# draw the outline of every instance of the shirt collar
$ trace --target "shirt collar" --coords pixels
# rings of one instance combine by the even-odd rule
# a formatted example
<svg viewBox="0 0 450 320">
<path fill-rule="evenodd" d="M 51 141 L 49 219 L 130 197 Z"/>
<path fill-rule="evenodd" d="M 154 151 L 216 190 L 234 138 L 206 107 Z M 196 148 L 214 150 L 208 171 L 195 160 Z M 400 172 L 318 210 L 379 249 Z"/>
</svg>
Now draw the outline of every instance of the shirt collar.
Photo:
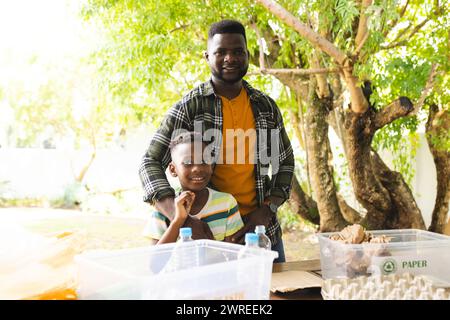
<svg viewBox="0 0 450 320">
<path fill-rule="evenodd" d="M 212 83 L 212 79 L 209 80 L 201 84 L 200 87 L 201 94 L 206 97 L 206 96 L 215 95 L 214 88 Z M 253 88 L 249 83 L 244 80 L 243 81 L 243 85 L 247 92 L 250 99 L 251 100 L 256 100 L 260 98 L 261 94 L 261 93 Z"/>
</svg>

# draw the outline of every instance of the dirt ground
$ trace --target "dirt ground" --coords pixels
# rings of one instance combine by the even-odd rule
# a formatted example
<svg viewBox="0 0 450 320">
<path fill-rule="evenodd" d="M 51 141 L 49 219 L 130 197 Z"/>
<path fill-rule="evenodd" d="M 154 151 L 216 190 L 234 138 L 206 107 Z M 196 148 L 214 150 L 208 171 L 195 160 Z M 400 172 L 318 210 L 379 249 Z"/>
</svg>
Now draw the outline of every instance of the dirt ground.
<svg viewBox="0 0 450 320">
<path fill-rule="evenodd" d="M 145 217 L 135 217 L 88 214 L 73 210 L 49 209 L 43 208 L 0 208 L 0 223 L 11 223 L 18 224 L 33 232 L 43 235 L 52 235 L 64 232 L 83 232 L 86 238 L 86 250 L 93 249 L 120 249 L 145 246 L 150 242 L 141 235 L 146 222 Z M 309 232 L 293 231 L 285 231 L 283 234 L 283 239 L 287 261 L 293 261 L 319 258 L 319 250 L 317 240 L 313 233 Z"/>
</svg>

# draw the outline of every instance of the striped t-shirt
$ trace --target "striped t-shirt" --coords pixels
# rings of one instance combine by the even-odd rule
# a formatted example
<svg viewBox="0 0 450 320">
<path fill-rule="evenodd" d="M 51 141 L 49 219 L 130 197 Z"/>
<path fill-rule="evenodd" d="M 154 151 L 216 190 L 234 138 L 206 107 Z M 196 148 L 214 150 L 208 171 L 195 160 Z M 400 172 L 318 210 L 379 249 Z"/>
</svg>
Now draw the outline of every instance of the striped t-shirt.
<svg viewBox="0 0 450 320">
<path fill-rule="evenodd" d="M 207 188 L 209 192 L 208 200 L 202 209 L 194 216 L 207 223 L 215 239 L 222 242 L 226 236 L 227 237 L 234 234 L 244 226 L 238 207 L 237 201 L 231 194 L 220 192 Z M 150 219 L 145 228 L 143 236 L 159 240 L 167 229 L 170 223 L 169 219 L 161 214 L 160 212 L 154 211 L 151 215 Z"/>
</svg>

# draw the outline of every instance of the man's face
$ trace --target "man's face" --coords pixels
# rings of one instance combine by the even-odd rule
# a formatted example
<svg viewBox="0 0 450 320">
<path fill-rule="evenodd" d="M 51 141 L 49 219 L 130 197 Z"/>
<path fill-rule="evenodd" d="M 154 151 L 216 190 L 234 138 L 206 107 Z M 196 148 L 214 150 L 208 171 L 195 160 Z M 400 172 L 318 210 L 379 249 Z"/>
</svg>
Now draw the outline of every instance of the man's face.
<svg viewBox="0 0 450 320">
<path fill-rule="evenodd" d="M 205 146 L 201 142 L 197 149 L 194 147 L 194 143 L 183 143 L 176 146 L 172 153 L 172 161 L 169 165 L 169 170 L 172 175 L 178 177 L 183 190 L 200 191 L 204 189 L 208 184 L 212 174 L 212 165 L 206 163 L 202 157 Z"/>
<path fill-rule="evenodd" d="M 227 83 L 233 84 L 241 80 L 247 72 L 249 61 L 249 53 L 246 46 L 245 38 L 241 34 L 235 33 L 226 33 L 224 34 L 215 34 L 208 42 L 208 49 L 205 55 L 211 70 L 213 77 Z"/>
</svg>

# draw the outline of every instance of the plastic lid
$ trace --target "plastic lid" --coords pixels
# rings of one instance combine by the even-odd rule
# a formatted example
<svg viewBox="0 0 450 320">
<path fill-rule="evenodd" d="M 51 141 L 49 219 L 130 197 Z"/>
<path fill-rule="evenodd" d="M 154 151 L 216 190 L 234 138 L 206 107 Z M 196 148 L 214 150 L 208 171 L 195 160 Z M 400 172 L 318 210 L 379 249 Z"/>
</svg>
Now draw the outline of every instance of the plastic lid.
<svg viewBox="0 0 450 320">
<path fill-rule="evenodd" d="M 188 237 L 192 236 L 192 229 L 189 227 L 183 227 L 185 228 L 180 228 L 180 236 L 183 237 Z"/>
<path fill-rule="evenodd" d="M 248 244 L 257 244 L 258 242 L 258 238 L 257 234 L 253 233 L 246 233 L 245 238 L 245 243 Z"/>
<path fill-rule="evenodd" d="M 257 225 L 255 228 L 255 233 L 264 233 L 264 235 L 266 230 L 264 225 Z"/>
</svg>

